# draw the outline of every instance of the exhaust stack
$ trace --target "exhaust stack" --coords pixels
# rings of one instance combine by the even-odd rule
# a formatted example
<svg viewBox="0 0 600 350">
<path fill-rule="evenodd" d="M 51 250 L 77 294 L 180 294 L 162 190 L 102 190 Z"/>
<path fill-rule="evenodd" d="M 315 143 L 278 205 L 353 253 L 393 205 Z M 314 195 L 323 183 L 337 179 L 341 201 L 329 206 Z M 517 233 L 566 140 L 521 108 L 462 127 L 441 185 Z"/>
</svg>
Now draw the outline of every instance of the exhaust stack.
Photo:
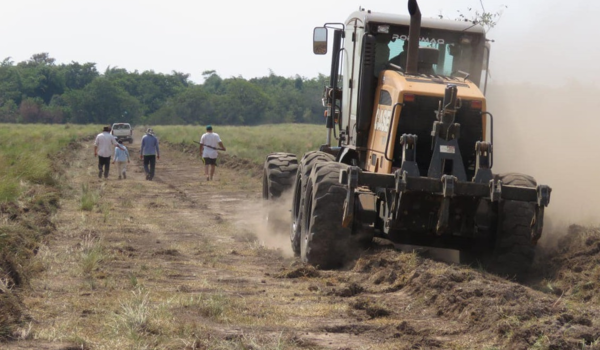
<svg viewBox="0 0 600 350">
<path fill-rule="evenodd" d="M 409 13 L 411 17 L 410 22 L 409 35 L 408 40 L 409 40 L 407 57 L 407 61 L 406 74 L 418 74 L 418 53 L 420 33 L 421 23 L 421 13 L 418 5 L 416 0 L 408 0 L 408 7 Z"/>
</svg>

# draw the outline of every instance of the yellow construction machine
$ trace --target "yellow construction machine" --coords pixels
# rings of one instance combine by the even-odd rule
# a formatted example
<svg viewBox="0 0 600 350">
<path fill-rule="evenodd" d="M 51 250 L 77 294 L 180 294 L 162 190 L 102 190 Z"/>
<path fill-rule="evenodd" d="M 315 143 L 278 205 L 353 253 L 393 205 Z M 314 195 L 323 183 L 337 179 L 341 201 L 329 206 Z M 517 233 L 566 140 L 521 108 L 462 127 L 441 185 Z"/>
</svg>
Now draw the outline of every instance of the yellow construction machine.
<svg viewBox="0 0 600 350">
<path fill-rule="evenodd" d="M 314 54 L 332 52 L 330 83 L 324 90 L 323 101 L 326 112 L 327 141 L 319 150 L 306 153 L 300 160 L 292 154 L 278 152 L 268 155 L 264 165 L 263 196 L 267 201 L 278 197 L 286 190 L 293 190 L 291 210 L 291 240 L 293 250 L 306 262 L 324 268 L 336 267 L 355 256 L 356 251 L 368 245 L 374 236 L 380 236 L 401 244 L 454 249 L 460 251 L 463 257 L 475 258 L 493 270 L 503 274 L 520 275 L 527 271 L 534 258 L 534 246 L 542 234 L 544 209 L 549 204 L 551 189 L 544 185 L 538 185 L 532 177 L 515 173 L 493 174 L 493 116 L 487 109 L 485 95 L 490 46 L 482 26 L 469 22 L 422 18 L 416 0 L 409 0 L 408 5 L 410 16 L 378 13 L 361 9 L 351 14 L 344 23 L 328 23 L 312 32 Z"/>
</svg>

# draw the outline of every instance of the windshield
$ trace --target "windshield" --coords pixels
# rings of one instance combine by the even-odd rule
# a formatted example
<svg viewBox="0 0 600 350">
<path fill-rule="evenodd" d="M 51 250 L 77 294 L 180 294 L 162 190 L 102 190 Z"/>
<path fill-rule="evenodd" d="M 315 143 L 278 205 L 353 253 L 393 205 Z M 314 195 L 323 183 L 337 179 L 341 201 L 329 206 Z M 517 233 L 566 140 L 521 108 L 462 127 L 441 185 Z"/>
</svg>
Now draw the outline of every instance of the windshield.
<svg viewBox="0 0 600 350">
<path fill-rule="evenodd" d="M 478 84 L 481 73 L 483 57 L 484 39 L 482 34 L 449 31 L 437 29 L 421 28 L 419 48 L 429 48 L 419 51 L 419 70 L 423 69 L 421 73 L 448 76 L 465 76 L 458 71 L 470 74 L 470 79 Z M 406 68 L 406 62 L 408 42 L 408 26 L 394 26 L 377 24 L 375 28 L 377 46 L 376 53 L 376 62 L 380 63 L 389 62 L 397 65 L 404 69 Z"/>
<path fill-rule="evenodd" d="M 128 129 L 126 130 L 130 129 L 130 126 L 125 124 L 117 124 L 113 126 L 113 130 L 121 130 Z"/>
</svg>

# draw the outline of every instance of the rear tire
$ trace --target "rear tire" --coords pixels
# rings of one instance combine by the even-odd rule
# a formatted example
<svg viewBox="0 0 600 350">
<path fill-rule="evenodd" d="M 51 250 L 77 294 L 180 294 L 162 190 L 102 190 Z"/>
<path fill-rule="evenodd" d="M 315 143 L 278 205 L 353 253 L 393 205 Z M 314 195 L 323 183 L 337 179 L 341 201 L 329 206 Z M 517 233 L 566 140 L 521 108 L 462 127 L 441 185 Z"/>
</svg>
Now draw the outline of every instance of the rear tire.
<svg viewBox="0 0 600 350">
<path fill-rule="evenodd" d="M 307 185 L 302 222 L 301 249 L 301 257 L 302 261 L 323 269 L 339 267 L 355 252 L 358 245 L 356 237 L 352 236 L 352 225 L 346 228 L 342 227 L 342 222 L 344 202 L 347 194 L 347 187 L 339 183 L 339 171 L 348 167 L 347 164 L 337 163 L 327 163 L 314 167 L 311 174 L 310 181 Z"/>
<path fill-rule="evenodd" d="M 493 255 L 494 259 L 490 270 L 498 274 L 520 279 L 528 273 L 533 262 L 535 254 L 535 243 L 533 240 L 531 230 L 531 223 L 534 216 L 535 204 L 527 202 L 505 200 L 500 203 L 499 214 L 499 219 L 497 232 Z M 509 173 L 505 174 L 500 174 L 499 178 L 504 185 L 518 186 L 535 188 L 537 184 L 534 178 L 530 176 L 516 173 Z"/>
<path fill-rule="evenodd" d="M 263 218 L 268 228 L 276 232 L 284 231 L 288 226 L 286 215 L 283 215 L 281 211 L 281 204 L 289 208 L 287 204 L 279 203 L 275 206 L 275 201 L 280 199 L 284 193 L 292 188 L 294 179 L 298 168 L 298 161 L 294 154 L 279 152 L 268 155 L 264 163 L 263 176 L 263 187 L 262 191 L 264 202 L 264 213 Z"/>
<path fill-rule="evenodd" d="M 278 152 L 267 155 L 264 165 L 263 180 L 263 199 L 272 200 L 280 197 L 283 193 L 292 188 L 294 179 L 298 168 L 298 161 L 296 155 L 290 153 Z"/>
<path fill-rule="evenodd" d="M 309 181 L 310 175 L 313 168 L 316 164 L 320 164 L 326 162 L 333 162 L 335 159 L 333 155 L 318 151 L 312 151 L 305 154 L 300 163 L 295 179 L 294 194 L 292 202 L 291 221 L 290 238 L 293 252 L 296 256 L 300 255 L 301 249 L 301 236 L 302 216 L 305 198 L 306 188 Z"/>
</svg>

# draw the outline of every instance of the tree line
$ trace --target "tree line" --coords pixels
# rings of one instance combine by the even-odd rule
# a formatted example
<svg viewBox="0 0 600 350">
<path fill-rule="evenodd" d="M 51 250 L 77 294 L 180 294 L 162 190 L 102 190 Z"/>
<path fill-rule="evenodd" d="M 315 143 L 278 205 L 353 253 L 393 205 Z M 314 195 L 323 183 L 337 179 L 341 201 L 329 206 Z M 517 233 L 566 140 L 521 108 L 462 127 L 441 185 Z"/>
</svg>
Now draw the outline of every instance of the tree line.
<svg viewBox="0 0 600 350">
<path fill-rule="evenodd" d="M 59 64 L 47 53 L 34 54 L 29 60 L 16 63 L 7 58 L 0 62 L 0 123 L 41 123 L 110 124 L 116 122 L 128 122 L 134 124 L 202 124 L 251 125 L 288 122 L 303 123 L 319 123 L 323 121 L 323 109 L 320 98 L 328 79 L 324 74 L 311 79 L 298 76 L 285 78 L 272 73 L 265 77 L 246 79 L 240 77 L 222 78 L 213 70 L 203 71 L 203 84 L 196 84 L 189 79 L 189 74 L 174 71 L 170 74 L 157 73 L 153 71 L 132 72 L 116 67 L 107 67 L 103 73 L 99 72 L 95 63 L 79 63 Z"/>
</svg>

